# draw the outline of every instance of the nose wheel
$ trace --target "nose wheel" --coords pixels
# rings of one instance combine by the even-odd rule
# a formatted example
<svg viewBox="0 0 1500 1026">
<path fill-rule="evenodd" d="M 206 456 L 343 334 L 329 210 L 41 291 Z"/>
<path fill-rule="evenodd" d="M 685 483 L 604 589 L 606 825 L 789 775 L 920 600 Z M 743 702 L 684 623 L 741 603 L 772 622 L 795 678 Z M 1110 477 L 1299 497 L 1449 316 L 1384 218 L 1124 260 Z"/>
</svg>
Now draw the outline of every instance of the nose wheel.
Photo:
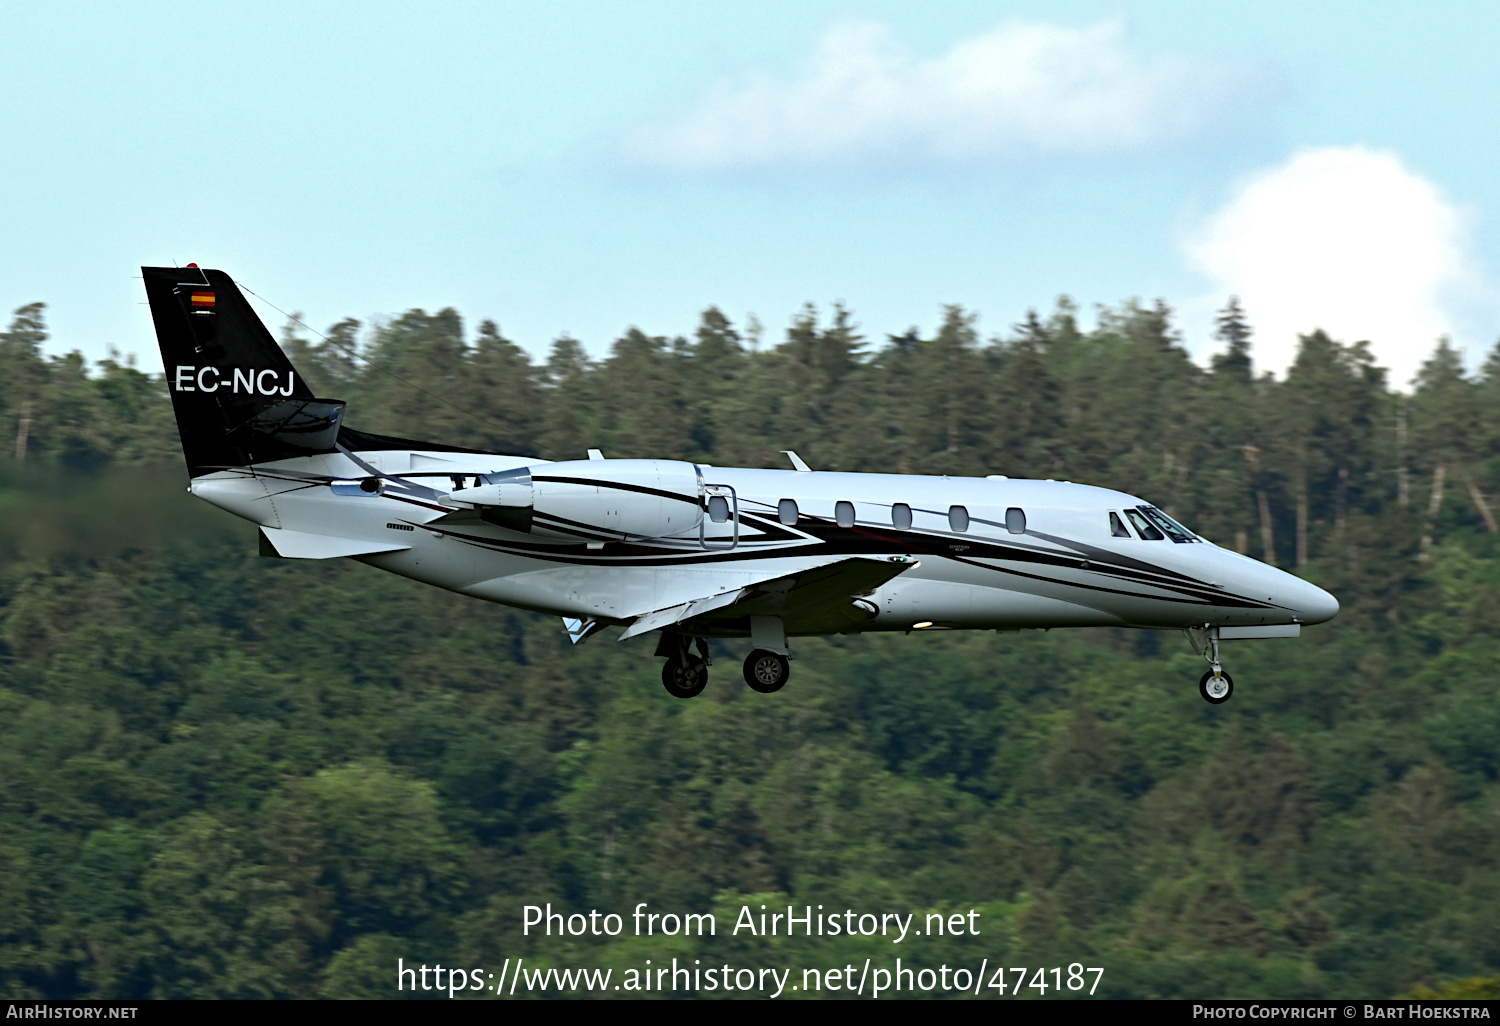
<svg viewBox="0 0 1500 1026">
<path fill-rule="evenodd" d="M 1224 703 L 1233 695 L 1233 679 L 1223 670 L 1219 656 L 1220 637 L 1217 627 L 1208 626 L 1201 628 L 1190 628 L 1185 631 L 1192 645 L 1209 662 L 1211 669 L 1200 678 L 1199 691 L 1204 700 L 1215 705 Z"/>
<path fill-rule="evenodd" d="M 1203 675 L 1199 683 L 1200 694 L 1208 703 L 1217 705 L 1226 702 L 1233 694 L 1233 682 L 1231 677 L 1220 668 L 1210 670 Z"/>
</svg>

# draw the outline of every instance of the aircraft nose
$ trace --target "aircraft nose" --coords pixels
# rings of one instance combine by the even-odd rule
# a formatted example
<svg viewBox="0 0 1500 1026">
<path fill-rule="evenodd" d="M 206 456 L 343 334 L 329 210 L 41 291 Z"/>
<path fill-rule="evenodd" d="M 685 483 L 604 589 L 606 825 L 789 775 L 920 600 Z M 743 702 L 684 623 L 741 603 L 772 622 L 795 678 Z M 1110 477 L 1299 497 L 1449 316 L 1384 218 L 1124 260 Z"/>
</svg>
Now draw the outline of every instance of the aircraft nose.
<svg viewBox="0 0 1500 1026">
<path fill-rule="evenodd" d="M 1317 624 L 1331 619 L 1339 612 L 1340 606 L 1338 600 L 1330 593 L 1305 581 L 1300 582 L 1301 586 L 1292 604 L 1297 611 L 1298 616 L 1304 624 Z"/>
<path fill-rule="evenodd" d="M 1303 624 L 1318 624 L 1332 619 L 1340 611 L 1340 604 L 1332 594 L 1286 571 L 1275 568 L 1243 556 L 1234 556 L 1233 568 L 1240 573 L 1233 578 L 1244 593 L 1272 602 L 1286 611 L 1286 615 Z M 1226 572 L 1224 577 L 1229 580 L 1232 575 Z"/>
</svg>

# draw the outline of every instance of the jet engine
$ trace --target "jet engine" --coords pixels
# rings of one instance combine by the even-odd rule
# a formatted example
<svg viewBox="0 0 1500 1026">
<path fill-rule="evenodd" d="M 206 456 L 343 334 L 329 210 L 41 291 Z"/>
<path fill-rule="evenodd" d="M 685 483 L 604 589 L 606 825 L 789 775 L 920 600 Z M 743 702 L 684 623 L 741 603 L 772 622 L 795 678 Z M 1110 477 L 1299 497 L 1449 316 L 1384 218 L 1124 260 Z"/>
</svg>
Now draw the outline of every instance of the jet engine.
<svg viewBox="0 0 1500 1026">
<path fill-rule="evenodd" d="M 450 501 L 475 506 L 483 520 L 545 540 L 572 542 L 659 539 L 697 539 L 704 516 L 706 489 L 697 465 L 681 461 L 637 459 L 564 461 L 486 475 L 478 486 L 451 492 Z"/>
</svg>

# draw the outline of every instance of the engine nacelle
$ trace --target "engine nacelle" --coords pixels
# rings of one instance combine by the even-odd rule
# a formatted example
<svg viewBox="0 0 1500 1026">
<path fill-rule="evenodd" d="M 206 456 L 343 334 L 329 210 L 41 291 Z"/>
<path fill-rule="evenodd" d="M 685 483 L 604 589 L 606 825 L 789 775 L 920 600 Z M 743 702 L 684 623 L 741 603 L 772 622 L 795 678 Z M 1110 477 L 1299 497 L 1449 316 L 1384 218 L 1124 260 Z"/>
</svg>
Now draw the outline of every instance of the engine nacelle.
<svg viewBox="0 0 1500 1026">
<path fill-rule="evenodd" d="M 488 521 L 544 539 L 573 542 L 677 538 L 696 538 L 705 513 L 705 491 L 701 473 L 694 463 L 667 460 L 623 459 L 615 460 L 580 460 L 545 464 L 485 476 L 483 485 L 451 493 L 452 500 L 476 506 Z"/>
</svg>

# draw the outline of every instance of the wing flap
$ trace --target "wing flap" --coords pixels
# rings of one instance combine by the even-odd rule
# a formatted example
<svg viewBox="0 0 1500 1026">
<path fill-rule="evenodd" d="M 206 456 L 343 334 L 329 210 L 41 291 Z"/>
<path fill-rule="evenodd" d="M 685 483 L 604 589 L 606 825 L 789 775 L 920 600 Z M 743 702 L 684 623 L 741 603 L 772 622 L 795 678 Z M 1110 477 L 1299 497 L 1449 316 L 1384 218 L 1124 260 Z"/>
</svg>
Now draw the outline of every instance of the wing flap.
<svg viewBox="0 0 1500 1026">
<path fill-rule="evenodd" d="M 814 616 L 823 611 L 847 610 L 854 600 L 872 593 L 891 579 L 919 565 L 918 561 L 853 557 L 641 614 L 620 637 L 622 641 L 650 631 L 685 623 L 694 619 L 729 620 L 756 615 L 768 615 L 794 621 Z M 867 614 L 859 614 L 854 621 L 866 618 Z"/>
<path fill-rule="evenodd" d="M 735 611 L 738 615 L 774 615 L 791 618 L 835 604 L 843 605 L 854 599 L 871 594 L 888 581 L 918 565 L 917 561 L 854 557 L 748 587 L 740 605 Z"/>
<path fill-rule="evenodd" d="M 737 588 L 729 591 L 646 613 L 642 615 L 622 633 L 618 640 L 624 640 L 654 630 L 674 625 L 697 616 L 730 606 L 738 601 L 747 588 Z"/>
</svg>

